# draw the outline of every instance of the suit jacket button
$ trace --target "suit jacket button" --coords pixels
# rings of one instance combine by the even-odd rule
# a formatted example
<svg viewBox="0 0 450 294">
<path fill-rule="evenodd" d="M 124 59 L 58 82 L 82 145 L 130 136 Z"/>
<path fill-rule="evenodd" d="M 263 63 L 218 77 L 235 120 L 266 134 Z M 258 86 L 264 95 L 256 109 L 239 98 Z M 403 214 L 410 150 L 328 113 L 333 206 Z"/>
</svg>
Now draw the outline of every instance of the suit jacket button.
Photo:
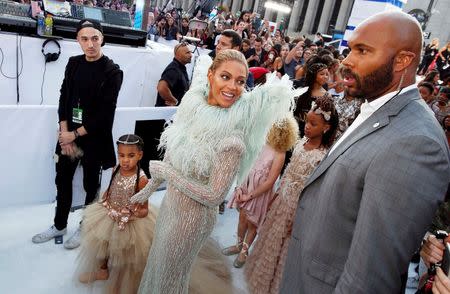
<svg viewBox="0 0 450 294">
<path fill-rule="evenodd" d="M 373 125 L 373 128 L 377 128 L 380 124 L 377 122 Z"/>
</svg>

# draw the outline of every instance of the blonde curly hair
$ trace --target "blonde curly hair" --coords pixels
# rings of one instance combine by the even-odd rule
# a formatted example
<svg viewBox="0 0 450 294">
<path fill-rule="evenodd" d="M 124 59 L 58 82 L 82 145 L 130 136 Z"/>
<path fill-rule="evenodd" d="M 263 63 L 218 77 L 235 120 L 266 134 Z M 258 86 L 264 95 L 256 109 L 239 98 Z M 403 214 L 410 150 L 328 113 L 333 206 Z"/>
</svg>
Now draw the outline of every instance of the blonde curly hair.
<svg viewBox="0 0 450 294">
<path fill-rule="evenodd" d="M 280 152 L 285 152 L 293 148 L 299 137 L 299 128 L 297 122 L 294 117 L 291 115 L 286 117 L 275 122 L 269 132 L 267 136 L 267 142 L 271 147 Z"/>
</svg>

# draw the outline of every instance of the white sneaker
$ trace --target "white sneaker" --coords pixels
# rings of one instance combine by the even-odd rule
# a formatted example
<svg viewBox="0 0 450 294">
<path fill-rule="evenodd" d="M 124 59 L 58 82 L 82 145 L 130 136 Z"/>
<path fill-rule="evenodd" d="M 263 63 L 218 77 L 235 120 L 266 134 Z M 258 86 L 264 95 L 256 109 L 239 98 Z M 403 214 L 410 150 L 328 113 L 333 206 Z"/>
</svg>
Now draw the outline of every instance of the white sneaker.
<svg viewBox="0 0 450 294">
<path fill-rule="evenodd" d="M 62 230 L 58 230 L 53 224 L 49 229 L 32 237 L 32 242 L 35 243 L 41 243 L 46 242 L 58 236 L 61 236 L 66 234 L 67 233 L 67 229 L 65 228 Z"/>
<path fill-rule="evenodd" d="M 67 249 L 74 249 L 80 246 L 81 240 L 81 226 L 79 226 L 73 235 L 65 242 L 64 243 L 64 247 Z"/>
</svg>

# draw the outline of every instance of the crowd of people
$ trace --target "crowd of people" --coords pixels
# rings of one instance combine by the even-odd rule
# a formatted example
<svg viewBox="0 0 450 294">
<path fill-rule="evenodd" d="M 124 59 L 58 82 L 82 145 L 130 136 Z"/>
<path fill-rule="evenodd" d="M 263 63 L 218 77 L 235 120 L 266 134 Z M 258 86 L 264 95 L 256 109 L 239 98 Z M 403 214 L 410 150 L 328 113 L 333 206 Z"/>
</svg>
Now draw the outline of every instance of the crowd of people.
<svg viewBox="0 0 450 294">
<path fill-rule="evenodd" d="M 435 38 L 429 44 L 425 46 L 422 59 L 418 69 L 417 74 L 424 77 L 418 86 L 422 97 L 433 111 L 438 121 L 442 125 L 448 136 L 448 128 L 450 121 L 450 109 L 449 105 L 450 91 L 450 42 L 447 42 L 446 45 L 441 48 L 439 45 L 439 39 Z"/>
<path fill-rule="evenodd" d="M 233 266 L 243 268 L 250 293 L 398 293 L 404 288 L 411 256 L 418 250 L 439 203 L 448 198 L 450 163 L 449 147 L 450 133 L 448 64 L 450 46 L 438 50 L 436 40 L 426 47 L 422 58 L 422 32 L 417 21 L 404 13 L 392 12 L 375 15 L 358 26 L 349 40 L 349 49 L 341 51 L 326 45 L 319 32 L 314 38 L 285 36 L 282 28 L 271 28 L 269 22 L 258 18 L 256 14 L 244 11 L 237 17 L 221 11 L 206 20 L 206 30 L 190 30 L 190 18 L 182 17 L 176 9 L 165 13 L 149 15 L 149 38 L 181 41 L 174 48 L 174 59 L 163 72 L 157 87 L 158 96 L 156 106 L 178 106 L 173 123 L 162 132 L 160 147 L 165 150 L 164 160 L 150 162 L 150 179 L 143 173 L 139 162 L 143 155 L 143 140 L 134 134 L 124 135 L 116 140 L 119 164 L 115 161 L 112 128 L 117 97 L 124 77 L 118 66 L 101 52 L 103 38 L 101 24 L 90 20 L 82 20 L 77 29 L 77 39 L 85 55 L 70 58 L 66 69 L 59 106 L 60 133 L 57 146 L 57 207 L 54 223 L 49 229 L 33 237 L 33 243 L 42 243 L 65 234 L 72 195 L 71 186 L 75 168 L 79 161 L 85 167 L 84 186 L 87 193 L 84 217 L 75 235 L 64 244 L 71 250 L 81 245 L 78 280 L 91 285 L 95 280 L 107 280 L 106 293 L 212 293 L 233 293 L 229 270 L 223 256 L 237 254 Z M 238 209 L 237 243 L 220 250 L 208 236 L 214 228 L 217 212 L 236 178 L 238 183 L 227 206 Z M 182 40 L 183 36 L 198 38 L 201 46 L 212 51 L 199 57 L 190 82 L 185 67 L 193 59 L 189 43 Z M 444 249 L 428 236 L 422 247 L 422 255 L 427 264 L 436 262 Z M 99 170 L 115 166 L 107 191 L 95 202 Z M 148 205 L 148 198 L 167 180 L 167 192 L 159 211 Z M 450 281 L 438 270 L 433 287 L 434 293 L 450 293 Z M 119 1 L 100 3 L 112 9 L 130 9 Z M 87 93 L 96 93 L 95 103 L 86 99 Z M 417 85 L 416 73 L 426 75 Z"/>
<path fill-rule="evenodd" d="M 325 45 L 323 38 L 319 32 L 312 38 L 303 37 L 293 38 L 285 36 L 281 28 L 270 28 L 268 20 L 260 20 L 255 13 L 244 11 L 237 17 L 228 12 L 220 11 L 210 20 L 199 15 L 199 19 L 204 19 L 208 24 L 205 30 L 189 30 L 189 20 L 198 18 L 180 17 L 176 9 L 171 12 L 159 14 L 155 19 L 152 12 L 149 24 L 149 38 L 162 37 L 168 40 L 180 40 L 185 36 L 195 37 L 201 40 L 198 45 L 213 51 L 212 56 L 218 45 L 224 31 L 235 31 L 242 41 L 238 48 L 245 56 L 254 82 L 248 81 L 250 86 L 261 83 L 258 78 L 264 79 L 267 73 L 274 72 L 280 77 L 287 74 L 296 87 L 308 87 L 308 92 L 304 94 L 296 109 L 295 116 L 299 119 L 301 136 L 303 135 L 304 117 L 311 106 L 311 101 L 326 94 L 331 96 L 335 101 L 340 123 L 337 133 L 338 137 L 349 126 L 359 112 L 360 100 L 354 99 L 344 91 L 343 80 L 338 70 L 342 61 L 348 54 L 350 50 L 345 49 L 341 52 L 331 45 Z M 450 42 L 441 48 L 438 39 L 434 39 L 424 47 L 420 65 L 417 71 L 420 83 L 419 88 L 422 96 L 435 114 L 439 122 L 448 135 L 448 117 L 450 110 L 448 103 L 448 93 L 450 85 Z M 320 72 L 321 82 L 314 81 L 317 64 L 325 65 Z M 164 106 L 159 102 L 156 106 Z"/>
<path fill-rule="evenodd" d="M 269 21 L 261 21 L 261 26 L 256 26 L 255 14 L 244 10 L 236 20 L 231 14 L 223 12 L 208 22 L 207 30 L 189 30 L 189 18 L 182 18 L 181 26 L 177 26 L 176 14 L 168 13 L 158 16 L 154 21 L 150 23 L 149 38 L 162 37 L 168 40 L 181 40 L 185 36 L 192 36 L 200 39 L 199 45 L 212 51 L 210 55 L 214 56 L 216 51 L 223 49 L 237 49 L 244 54 L 251 73 L 247 84 L 250 89 L 264 81 L 267 73 L 273 72 L 279 77 L 287 74 L 294 83 L 295 87 L 308 87 L 308 91 L 302 97 L 294 115 L 299 119 L 301 135 L 303 135 L 304 120 L 313 100 L 324 95 L 328 95 L 339 102 L 338 110 L 341 118 L 338 133 L 342 133 L 353 120 L 358 112 L 359 102 L 348 95 L 344 95 L 343 81 L 338 69 L 341 62 L 348 54 L 348 50 L 344 50 L 341 54 L 334 46 L 326 46 L 319 32 L 314 39 L 302 37 L 292 39 L 284 35 L 281 29 L 269 28 Z M 166 105 L 174 105 L 170 95 L 158 91 L 158 101 L 156 106 L 162 106 L 160 97 L 168 96 Z M 172 85 L 172 89 L 183 89 L 187 92 L 188 86 Z M 170 81 L 163 75 L 160 79 L 168 83 Z M 178 62 L 187 65 L 178 56 Z M 182 94 L 176 100 L 181 101 Z M 173 71 L 172 77 L 178 73 Z M 320 73 L 316 80 L 316 72 Z M 314 57 L 308 62 L 313 55 Z M 183 40 L 182 44 L 186 44 Z"/>
</svg>

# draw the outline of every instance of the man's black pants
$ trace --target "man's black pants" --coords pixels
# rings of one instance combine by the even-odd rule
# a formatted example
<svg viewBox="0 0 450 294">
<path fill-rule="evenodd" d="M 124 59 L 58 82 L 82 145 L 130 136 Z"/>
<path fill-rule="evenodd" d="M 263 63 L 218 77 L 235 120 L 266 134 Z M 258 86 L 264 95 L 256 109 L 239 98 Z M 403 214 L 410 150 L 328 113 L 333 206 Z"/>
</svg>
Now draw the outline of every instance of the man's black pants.
<svg viewBox="0 0 450 294">
<path fill-rule="evenodd" d="M 57 163 L 56 164 L 56 176 L 55 181 L 57 189 L 57 204 L 54 222 L 55 227 L 59 230 L 66 229 L 68 217 L 72 203 L 72 197 L 73 193 L 72 184 L 74 175 L 77 167 L 80 160 L 73 161 L 68 157 L 64 155 L 60 155 Z M 81 163 L 83 167 L 83 185 L 86 192 L 85 205 L 92 203 L 95 199 L 100 185 L 100 173 L 101 167 L 100 163 L 88 161 L 82 158 Z"/>
</svg>

